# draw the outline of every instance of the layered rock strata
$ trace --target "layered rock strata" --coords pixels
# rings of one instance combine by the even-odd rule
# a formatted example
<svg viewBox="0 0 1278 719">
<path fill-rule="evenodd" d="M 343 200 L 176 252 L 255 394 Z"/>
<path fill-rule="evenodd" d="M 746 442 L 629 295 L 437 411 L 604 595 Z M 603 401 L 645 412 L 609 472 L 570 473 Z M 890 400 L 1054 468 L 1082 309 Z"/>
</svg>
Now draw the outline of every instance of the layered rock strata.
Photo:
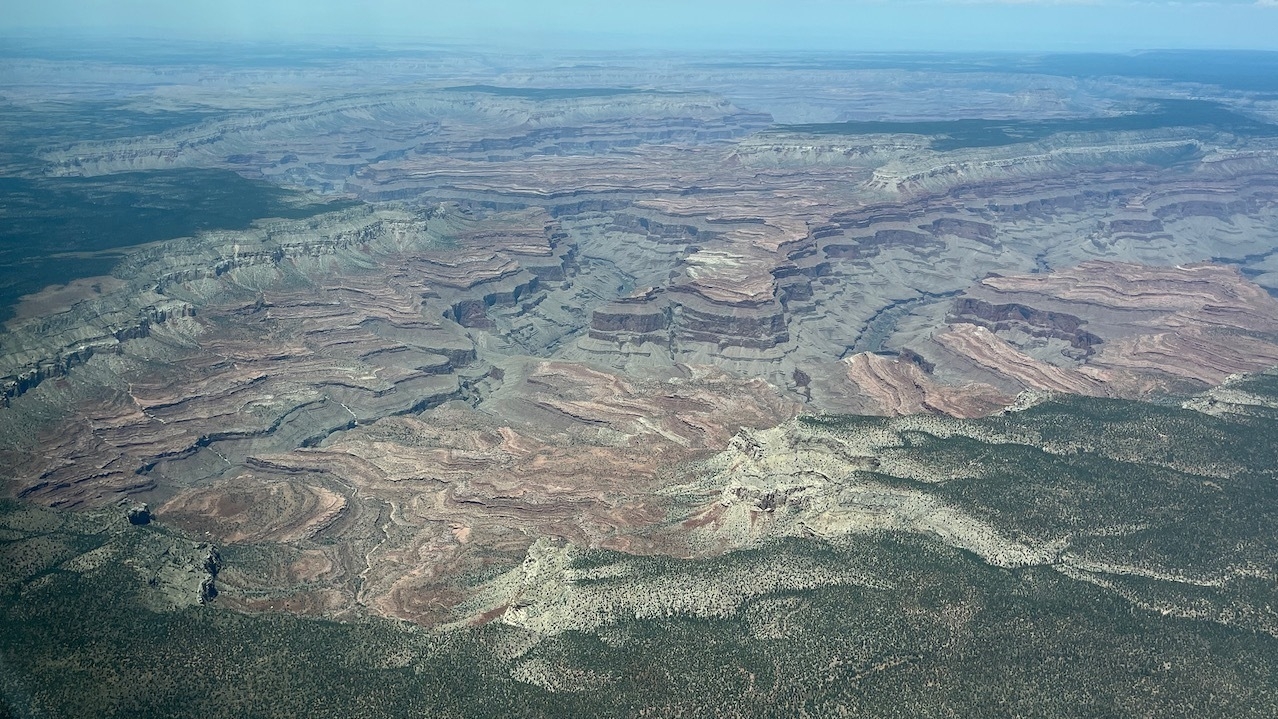
<svg viewBox="0 0 1278 719">
<path fill-rule="evenodd" d="M 197 532 L 244 554 L 218 572 L 218 601 L 234 607 L 346 617 L 372 612 L 430 625 L 502 619 L 526 628 L 577 626 L 507 602 L 512 584 L 549 596 L 573 546 L 683 555 L 738 549 L 772 537 L 884 530 L 929 533 L 1003 567 L 1051 563 L 1061 536 L 1025 538 L 919 488 L 866 478 L 875 473 L 936 484 L 958 479 L 911 455 L 912 442 L 977 430 L 930 415 L 1001 416 L 1045 392 L 1127 397 L 1199 389 L 1278 362 L 1278 178 L 1273 137 L 1194 126 L 1139 132 L 1080 131 L 969 148 L 943 132 L 837 135 L 782 129 L 757 134 L 771 119 L 711 93 L 568 87 L 422 86 L 410 73 L 400 86 L 293 89 L 278 106 L 236 109 L 150 134 L 40 148 L 38 172 L 69 176 L 175 167 L 217 167 L 372 204 L 297 222 L 276 221 L 131 250 L 113 274 L 31 296 L 0 339 L 0 448 L 9 492 L 49 504 L 86 508 L 127 495 L 149 503 L 157 520 Z M 850 438 L 785 423 L 802 410 L 903 415 Z M 1082 108 L 1031 98 L 1028 105 L 1057 118 L 1114 104 L 1074 87 Z M 1201 401 L 1231 413 L 1265 410 L 1228 388 Z M 1046 446 L 1043 436 L 984 433 L 991 445 Z M 1008 106 L 968 94 L 966 106 L 1013 118 Z M 883 105 L 851 88 L 845 114 Z M 775 109 L 785 104 L 738 83 L 734 91 Z M 617 80 L 609 68 L 585 68 L 585 79 Z M 491 77 L 492 68 L 468 67 L 466 77 Z M 934 101 L 895 93 L 910 108 Z"/>
</svg>

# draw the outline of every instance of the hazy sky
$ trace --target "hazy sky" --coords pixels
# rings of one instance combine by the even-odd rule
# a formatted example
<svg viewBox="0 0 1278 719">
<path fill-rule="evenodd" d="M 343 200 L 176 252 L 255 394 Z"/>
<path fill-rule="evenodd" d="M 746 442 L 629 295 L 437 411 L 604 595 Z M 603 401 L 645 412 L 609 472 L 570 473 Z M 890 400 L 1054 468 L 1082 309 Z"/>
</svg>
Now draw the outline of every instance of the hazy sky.
<svg viewBox="0 0 1278 719">
<path fill-rule="evenodd" d="M 926 50 L 1040 49 L 1049 50 L 1123 50 L 1143 48 L 1241 48 L 1278 50 L 1278 0 L 1208 0 L 1177 2 L 1165 0 L 733 0 L 546 0 L 368 0 L 361 2 L 330 0 L 0 0 L 0 32 L 53 31 L 80 34 L 179 37 L 210 39 L 296 39 L 317 35 L 353 38 L 479 41 L 526 46 L 623 47 L 735 49 Z"/>
</svg>

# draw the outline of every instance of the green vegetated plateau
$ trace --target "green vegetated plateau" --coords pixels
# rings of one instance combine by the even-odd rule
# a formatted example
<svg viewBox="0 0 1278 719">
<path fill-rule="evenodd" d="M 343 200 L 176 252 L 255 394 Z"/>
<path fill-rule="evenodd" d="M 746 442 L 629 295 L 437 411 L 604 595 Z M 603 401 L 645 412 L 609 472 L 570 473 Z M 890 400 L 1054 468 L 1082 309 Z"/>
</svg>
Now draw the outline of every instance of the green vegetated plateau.
<svg viewBox="0 0 1278 719">
<path fill-rule="evenodd" d="M 754 594 L 728 616 L 607 617 L 598 629 L 543 636 L 498 622 L 443 633 L 384 620 L 339 623 L 280 614 L 247 615 L 196 603 L 177 580 L 155 581 L 156 565 L 190 553 L 191 540 L 164 526 L 130 527 L 119 508 L 76 514 L 11 503 L 0 508 L 0 686 L 11 716 L 273 716 L 544 717 L 548 716 L 1181 717 L 1272 717 L 1278 702 L 1278 544 L 1273 531 L 1278 510 L 1278 378 L 1263 374 L 1230 386 L 1253 401 L 1202 411 L 1126 401 L 1067 398 L 981 420 L 947 423 L 973 430 L 963 434 L 916 432 L 904 448 L 930 468 L 954 467 L 956 479 L 926 482 L 876 473 L 877 482 L 916 485 L 1015 538 L 1070 538 L 1067 561 L 1001 569 L 929 536 L 881 531 L 834 540 L 787 538 L 710 558 L 687 560 L 586 551 L 574 561 L 587 582 L 749 581 L 751 566 L 803 565 L 866 581 Z M 821 417 L 800 422 L 808 431 L 838 435 L 891 422 L 877 418 Z M 971 439 L 975 436 L 1033 436 L 1041 446 Z M 627 572 L 590 571 L 621 562 Z M 235 563 L 235 548 L 223 548 L 227 563 Z"/>
<path fill-rule="evenodd" d="M 204 230 L 244 230 L 261 217 L 303 218 L 351 205 L 347 200 L 320 201 L 305 194 L 244 178 L 227 170 L 177 169 L 114 174 L 106 177 L 0 177 L 0 298 L 0 320 L 19 297 L 53 284 L 62 284 L 78 278 L 109 274 L 127 247 L 193 235 Z"/>
</svg>

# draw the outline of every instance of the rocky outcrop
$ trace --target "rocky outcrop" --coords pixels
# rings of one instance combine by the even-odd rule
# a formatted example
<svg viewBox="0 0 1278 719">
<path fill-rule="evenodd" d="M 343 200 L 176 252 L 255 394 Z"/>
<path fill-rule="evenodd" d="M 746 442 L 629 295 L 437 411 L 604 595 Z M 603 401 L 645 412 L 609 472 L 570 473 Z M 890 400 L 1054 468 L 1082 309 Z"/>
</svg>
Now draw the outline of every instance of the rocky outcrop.
<svg viewBox="0 0 1278 719">
<path fill-rule="evenodd" d="M 698 250 L 682 258 L 679 269 L 665 287 L 650 287 L 593 310 L 588 336 L 577 344 L 588 356 L 630 352 L 646 344 L 659 346 L 671 359 L 704 362 L 711 358 L 752 362 L 790 341 L 788 320 L 775 279 L 763 257 L 730 251 Z"/>
<path fill-rule="evenodd" d="M 339 519 L 348 508 L 348 499 L 338 492 L 297 481 L 262 482 L 249 475 L 241 475 L 233 479 L 183 491 L 158 509 L 158 514 L 164 521 L 177 523 L 199 533 L 215 531 L 222 542 L 233 543 L 269 541 L 287 543 L 311 539 Z M 252 457 L 247 464 L 248 469 L 273 469 L 268 461 Z"/>
<path fill-rule="evenodd" d="M 923 413 L 937 413 L 957 417 L 978 417 L 991 414 L 1010 404 L 1014 399 L 989 385 L 975 384 L 963 386 L 951 386 L 935 379 L 922 367 L 906 359 L 893 359 L 869 353 L 860 353 L 842 361 L 847 367 L 847 378 L 873 400 L 873 404 L 889 416 L 896 416 Z"/>
<path fill-rule="evenodd" d="M 47 380 L 65 377 L 71 369 L 85 363 L 97 354 L 120 354 L 123 342 L 149 337 L 153 326 L 176 320 L 194 317 L 196 312 L 191 304 L 152 296 L 153 302 L 136 309 L 125 307 L 95 307 L 94 311 L 106 309 L 109 315 L 99 314 L 97 325 L 81 323 L 76 316 L 48 318 L 27 324 L 23 335 L 5 337 L 7 374 L 0 378 L 0 406 L 8 406 L 11 401 Z"/>
<path fill-rule="evenodd" d="M 149 524 L 151 520 L 151 514 L 148 506 L 145 502 L 137 505 L 130 506 L 126 513 L 126 517 L 130 524 L 137 526 L 143 526 Z"/>
<path fill-rule="evenodd" d="M 1222 326 L 1269 332 L 1278 327 L 1278 301 L 1244 278 L 1235 268 L 1210 264 L 1190 264 L 1170 267 L 1101 262 L 1087 262 L 1074 267 L 1038 276 L 990 277 L 981 281 L 980 287 L 998 296 L 1033 294 L 1078 306 L 1092 306 L 1103 312 L 1135 314 L 1145 312 L 1196 318 Z"/>
<path fill-rule="evenodd" d="M 932 339 L 948 352 L 949 367 L 968 362 L 1019 387 L 1085 394 L 1114 394 L 1124 396 L 1173 387 L 1178 380 L 1217 385 L 1231 374 L 1258 371 L 1278 364 L 1278 344 L 1269 339 L 1278 328 L 1278 301 L 1230 267 L 1207 264 L 1162 267 L 1092 261 L 1046 274 L 988 277 L 954 300 L 946 328 Z"/>
<path fill-rule="evenodd" d="M 901 247 L 917 250 L 941 246 L 935 239 L 919 232 L 903 229 L 882 229 L 876 231 L 873 236 L 854 239 L 850 242 L 830 242 L 822 244 L 826 258 L 837 259 L 862 260 L 872 258 L 881 254 L 884 249 L 892 247 Z"/>
<path fill-rule="evenodd" d="M 324 216 L 319 221 L 271 223 L 244 233 L 220 233 L 170 243 L 164 255 L 145 249 L 121 265 L 122 281 L 109 293 L 72 304 L 59 315 L 15 321 L 5 339 L 0 362 L 12 368 L 11 403 L 49 379 L 76 375 L 73 366 L 83 365 L 112 391 L 107 396 L 70 387 L 44 393 L 35 403 L 53 402 L 97 418 L 91 425 L 49 425 L 43 440 L 57 452 L 32 454 L 18 449 L 13 470 L 21 479 L 16 491 L 60 503 L 98 502 L 116 491 L 133 491 L 163 481 L 231 477 L 260 454 L 320 444 L 332 434 L 384 416 L 421 411 L 473 392 L 467 368 L 478 361 L 476 345 L 452 319 L 456 307 L 479 302 L 473 325 L 494 326 L 487 313 L 536 303 L 538 287 L 570 273 L 572 249 L 544 214 L 517 213 L 485 223 L 481 230 L 462 213 L 426 220 L 403 212 L 363 210 Z M 121 319 L 133 316 L 144 331 L 121 331 Z M 21 422 L 26 410 L 17 406 L 9 420 Z"/>
<path fill-rule="evenodd" d="M 596 340 L 621 344 L 638 344 L 653 342 L 669 346 L 671 342 L 670 330 L 672 318 L 672 307 L 663 290 L 654 287 L 637 292 L 628 297 L 616 300 L 592 311 L 589 337 Z"/>
<path fill-rule="evenodd" d="M 1011 303 L 995 305 L 972 297 L 960 297 L 955 301 L 952 312 L 947 321 L 952 323 L 959 322 L 978 325 L 995 332 L 1018 332 L 1034 337 L 1042 337 L 1064 340 L 1075 350 L 1074 359 L 1081 359 L 1093 355 L 1096 347 L 1104 342 L 1101 338 L 1083 329 L 1086 322 L 1080 318 L 1070 314 L 1045 311 L 1017 303 Z"/>
<path fill-rule="evenodd" d="M 1262 371 L 1278 365 L 1278 343 L 1241 334 L 1225 334 L 1206 328 L 1186 328 L 1175 331 L 1144 335 L 1118 340 L 1097 357 L 1095 365 L 1134 373 L 1185 379 L 1206 385 L 1216 385 L 1237 373 Z"/>
<path fill-rule="evenodd" d="M 1096 396 L 1107 394 L 1102 375 L 1056 366 L 1034 358 L 1020 351 L 984 327 L 968 324 L 958 324 L 937 335 L 935 341 L 954 355 L 962 358 L 988 371 L 1009 379 L 1025 388 Z"/>
<path fill-rule="evenodd" d="M 241 476 L 183 491 L 159 509 L 162 520 L 208 533 L 223 543 L 263 542 L 322 548 L 325 569 L 320 583 L 327 598 L 314 608 L 325 613 L 352 606 L 428 624 L 444 621 L 467 596 L 452 586 L 459 573 L 482 570 L 497 558 L 521 555 L 532 536 L 558 537 L 575 543 L 641 552 L 652 547 L 634 533 L 666 516 L 662 501 L 655 493 L 669 467 L 727 445 L 739 426 L 767 427 L 798 410 L 761 381 L 744 382 L 709 368 L 683 368 L 680 376 L 663 380 L 632 380 L 577 364 L 541 361 L 507 364 L 501 386 L 488 396 L 479 412 L 457 402 L 420 414 L 389 417 L 344 431 L 321 446 L 255 456 Z M 264 583 L 308 606 L 290 577 L 235 575 L 225 581 L 221 600 L 235 604 L 251 600 L 236 587 Z M 360 554 L 339 553 L 338 546 L 360 546 Z M 321 560 L 308 556 L 307 568 Z"/>
</svg>

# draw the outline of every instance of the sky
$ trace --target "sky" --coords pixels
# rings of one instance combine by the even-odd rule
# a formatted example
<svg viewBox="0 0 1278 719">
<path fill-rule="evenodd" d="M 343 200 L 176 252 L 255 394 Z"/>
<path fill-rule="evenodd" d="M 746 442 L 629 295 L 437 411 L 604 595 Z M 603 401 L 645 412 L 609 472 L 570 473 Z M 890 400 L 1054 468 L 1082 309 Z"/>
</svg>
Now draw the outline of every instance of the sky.
<svg viewBox="0 0 1278 719">
<path fill-rule="evenodd" d="M 597 49 L 916 51 L 1041 50 L 1050 51 L 1118 51 L 1175 48 L 1278 50 L 1278 0 L 681 0 L 448 0 L 49 0 L 0 0 L 0 34 L 51 34 L 77 36 L 220 40 L 448 41 L 538 48 Z"/>
</svg>

